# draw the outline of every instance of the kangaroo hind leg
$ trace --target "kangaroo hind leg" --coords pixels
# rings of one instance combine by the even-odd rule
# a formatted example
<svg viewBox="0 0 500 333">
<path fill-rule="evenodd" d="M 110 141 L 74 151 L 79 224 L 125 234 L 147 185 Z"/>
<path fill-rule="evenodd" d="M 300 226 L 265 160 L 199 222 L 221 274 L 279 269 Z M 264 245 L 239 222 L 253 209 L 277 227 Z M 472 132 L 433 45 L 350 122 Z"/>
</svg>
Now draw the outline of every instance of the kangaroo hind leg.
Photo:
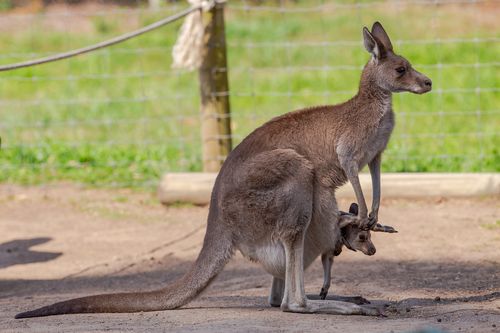
<svg viewBox="0 0 500 333">
<path fill-rule="evenodd" d="M 378 309 L 360 306 L 355 304 L 343 302 L 326 300 L 324 301 L 308 300 L 305 293 L 304 284 L 304 245 L 305 235 L 312 219 L 313 209 L 314 192 L 312 174 L 308 174 L 304 172 L 296 172 L 294 177 L 287 182 L 282 200 L 282 208 L 278 223 L 278 232 L 285 251 L 285 284 L 284 293 L 281 305 L 281 309 L 286 312 L 307 313 L 318 313 L 358 315 L 380 315 Z"/>
<path fill-rule="evenodd" d="M 339 314 L 348 315 L 372 315 L 376 316 L 381 314 L 379 310 L 375 308 L 365 307 L 350 303 L 330 300 L 308 300 L 305 294 L 303 272 L 303 237 L 299 237 L 294 241 L 284 241 L 285 252 L 286 256 L 286 268 L 285 289 L 281 309 L 286 312 Z"/>
<path fill-rule="evenodd" d="M 324 276 L 324 280 L 323 285 L 320 292 L 320 297 L 322 300 L 326 299 L 331 283 L 331 271 L 334 259 L 334 257 L 333 253 L 329 252 L 330 253 L 326 253 L 322 254 L 321 258 L 324 272 L 323 271 Z"/>
</svg>

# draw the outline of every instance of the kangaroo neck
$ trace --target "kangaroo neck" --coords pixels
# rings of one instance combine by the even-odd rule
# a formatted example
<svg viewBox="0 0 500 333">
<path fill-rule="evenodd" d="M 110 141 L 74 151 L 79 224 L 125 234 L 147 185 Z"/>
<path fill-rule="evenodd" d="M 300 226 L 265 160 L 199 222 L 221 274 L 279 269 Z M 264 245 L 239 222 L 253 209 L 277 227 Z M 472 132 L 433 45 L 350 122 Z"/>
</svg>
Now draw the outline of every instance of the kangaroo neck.
<svg viewBox="0 0 500 333">
<path fill-rule="evenodd" d="M 388 104 L 392 102 L 392 93 L 379 87 L 375 86 L 375 83 L 371 82 L 370 83 L 361 85 L 357 95 L 357 98 L 364 101 L 369 102 L 381 104 Z"/>
<path fill-rule="evenodd" d="M 390 91 L 383 88 L 378 85 L 375 78 L 370 70 L 365 70 L 362 75 L 359 88 L 358 93 L 354 98 L 356 104 L 361 105 L 364 109 L 368 106 L 368 109 L 372 111 L 373 116 L 377 118 L 381 117 L 392 108 L 392 94 Z"/>
</svg>

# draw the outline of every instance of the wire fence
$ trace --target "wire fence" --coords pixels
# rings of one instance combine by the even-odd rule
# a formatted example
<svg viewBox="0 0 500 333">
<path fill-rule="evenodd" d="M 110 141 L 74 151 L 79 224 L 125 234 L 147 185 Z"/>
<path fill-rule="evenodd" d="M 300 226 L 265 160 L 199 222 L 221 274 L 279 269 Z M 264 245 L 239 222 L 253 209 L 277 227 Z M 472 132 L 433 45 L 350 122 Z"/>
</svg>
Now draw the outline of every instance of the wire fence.
<svg viewBox="0 0 500 333">
<path fill-rule="evenodd" d="M 433 91 L 426 95 L 396 94 L 393 99 L 397 125 L 383 162 L 383 171 L 500 171 L 500 122 L 498 58 L 500 52 L 499 5 L 494 1 L 327 1 L 319 0 L 291 1 L 230 1 L 226 6 L 226 33 L 229 66 L 213 71 L 228 71 L 230 90 L 218 93 L 230 95 L 233 144 L 237 143 L 254 129 L 274 116 L 306 106 L 338 103 L 356 94 L 361 69 L 369 57 L 362 46 L 361 29 L 377 20 L 382 22 L 392 39 L 396 51 L 409 59 L 415 67 L 433 79 Z M 67 180 L 110 186 L 154 187 L 163 172 L 202 170 L 198 73 L 171 69 L 171 52 L 180 24 L 176 22 L 123 44 L 55 63 L 0 74 L 0 134 L 3 140 L 0 155 L 0 181 L 38 183 Z M 169 4 L 154 10 L 144 7 L 119 7 L 94 2 L 77 6 L 52 5 L 41 12 L 23 12 L 22 8 L 0 12 L 0 64 L 20 62 L 88 45 L 142 27 L 186 8 L 184 3 Z"/>
</svg>

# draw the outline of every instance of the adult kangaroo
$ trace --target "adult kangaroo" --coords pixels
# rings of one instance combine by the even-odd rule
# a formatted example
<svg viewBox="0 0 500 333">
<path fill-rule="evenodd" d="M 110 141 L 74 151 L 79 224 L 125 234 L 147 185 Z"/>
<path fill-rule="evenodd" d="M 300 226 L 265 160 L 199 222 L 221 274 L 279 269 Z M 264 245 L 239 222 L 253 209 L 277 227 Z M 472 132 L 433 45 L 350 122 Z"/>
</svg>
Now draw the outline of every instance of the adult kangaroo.
<svg viewBox="0 0 500 333">
<path fill-rule="evenodd" d="M 338 105 L 313 107 L 285 114 L 273 119 L 251 133 L 230 153 L 223 165 L 216 180 L 211 197 L 206 234 L 201 252 L 192 267 L 182 278 L 160 290 L 145 292 L 106 294 L 73 299 L 19 314 L 15 318 L 21 318 L 73 313 L 130 312 L 175 309 L 187 303 L 204 290 L 223 268 L 236 249 L 249 259 L 260 262 L 273 277 L 273 289 L 279 297 L 282 310 L 291 312 L 378 315 L 378 310 L 349 303 L 325 300 L 308 300 L 305 295 L 303 272 L 319 255 L 333 248 L 340 236 L 340 229 L 348 222 L 366 229 L 376 226 L 380 197 L 380 167 L 381 155 L 387 144 L 394 125 L 392 106 L 392 93 L 406 91 L 421 94 L 431 90 L 431 80 L 414 69 L 406 59 L 394 53 L 390 39 L 380 23 L 376 22 L 370 32 L 365 26 L 363 33 L 365 49 L 373 55 L 362 71 L 358 93 L 348 101 Z M 348 181 L 353 185 L 359 207 L 358 216 L 351 219 L 339 219 L 339 212 L 334 194 L 335 189 Z M 358 170 L 369 164 L 373 185 L 373 199 L 370 216 L 358 178 Z"/>
</svg>

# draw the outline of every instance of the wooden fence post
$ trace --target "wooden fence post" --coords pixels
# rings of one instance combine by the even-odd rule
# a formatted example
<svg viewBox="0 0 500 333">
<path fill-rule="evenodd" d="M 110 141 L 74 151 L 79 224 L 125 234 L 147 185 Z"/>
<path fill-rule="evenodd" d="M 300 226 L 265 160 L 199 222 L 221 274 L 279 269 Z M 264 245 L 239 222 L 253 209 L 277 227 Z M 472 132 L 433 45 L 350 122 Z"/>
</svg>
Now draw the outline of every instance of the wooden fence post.
<svg viewBox="0 0 500 333">
<path fill-rule="evenodd" d="M 229 92 L 226 50 L 224 18 L 224 9 L 223 4 L 216 3 L 214 7 L 204 15 L 205 28 L 204 35 L 204 42 L 203 61 L 199 71 L 199 76 L 201 99 L 201 109 L 202 123 L 201 127 L 202 139 L 203 171 L 208 172 L 218 172 L 223 162 L 232 148 L 232 144 L 230 122 L 230 115 Z"/>
<path fill-rule="evenodd" d="M 161 7 L 162 3 L 162 1 L 160 0 L 148 0 L 149 6 L 152 9 L 159 9 Z"/>
</svg>

